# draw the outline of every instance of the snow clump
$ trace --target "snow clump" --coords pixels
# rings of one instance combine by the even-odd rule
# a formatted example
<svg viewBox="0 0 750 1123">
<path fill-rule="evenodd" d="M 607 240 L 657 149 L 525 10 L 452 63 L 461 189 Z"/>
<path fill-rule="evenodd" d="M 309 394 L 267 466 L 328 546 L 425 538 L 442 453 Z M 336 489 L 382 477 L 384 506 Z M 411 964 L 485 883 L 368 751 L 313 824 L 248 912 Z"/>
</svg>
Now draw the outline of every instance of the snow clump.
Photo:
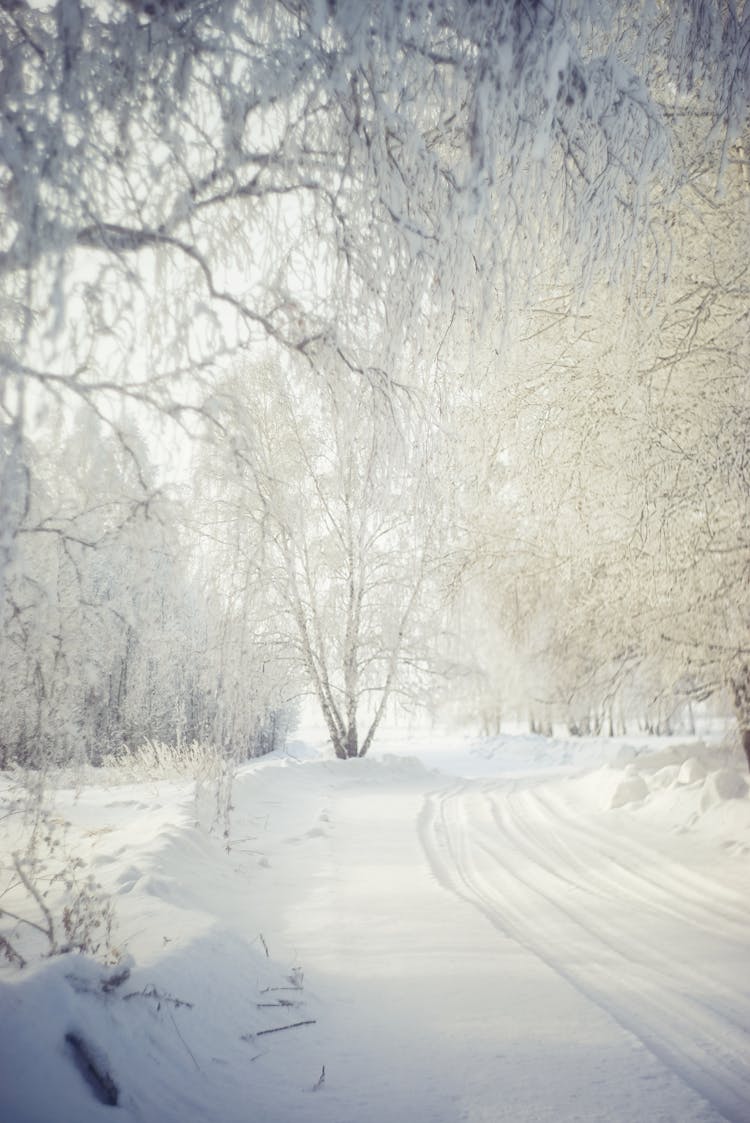
<svg viewBox="0 0 750 1123">
<path fill-rule="evenodd" d="M 628 804 L 643 801 L 649 794 L 649 789 L 643 777 L 636 772 L 626 772 L 622 779 L 618 784 L 612 796 L 610 804 L 612 810 Z"/>
<path fill-rule="evenodd" d="M 680 785 L 688 785 L 705 780 L 707 774 L 704 765 L 695 757 L 690 757 L 680 766 L 676 779 L 676 783 Z"/>
<path fill-rule="evenodd" d="M 706 780 L 701 797 L 701 810 L 705 811 L 727 800 L 740 799 L 747 796 L 748 788 L 747 782 L 742 774 L 734 769 L 722 769 L 710 774 Z"/>
</svg>

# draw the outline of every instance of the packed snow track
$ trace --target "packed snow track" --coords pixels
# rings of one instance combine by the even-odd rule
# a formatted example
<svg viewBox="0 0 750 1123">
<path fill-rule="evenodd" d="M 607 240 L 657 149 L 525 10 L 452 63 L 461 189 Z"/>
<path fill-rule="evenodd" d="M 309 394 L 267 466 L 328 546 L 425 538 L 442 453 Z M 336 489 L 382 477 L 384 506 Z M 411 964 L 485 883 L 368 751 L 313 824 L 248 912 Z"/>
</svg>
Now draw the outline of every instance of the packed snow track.
<svg viewBox="0 0 750 1123">
<path fill-rule="evenodd" d="M 442 886 L 477 909 L 501 933 L 528 950 L 631 1033 L 731 1123 L 748 1123 L 750 1116 L 750 1021 L 744 985 L 747 974 L 748 901 L 737 889 L 727 888 L 646 846 L 639 836 L 628 837 L 622 829 L 578 824 L 574 808 L 542 781 L 467 781 L 426 797 L 419 823 L 420 838 L 432 870 Z"/>
</svg>

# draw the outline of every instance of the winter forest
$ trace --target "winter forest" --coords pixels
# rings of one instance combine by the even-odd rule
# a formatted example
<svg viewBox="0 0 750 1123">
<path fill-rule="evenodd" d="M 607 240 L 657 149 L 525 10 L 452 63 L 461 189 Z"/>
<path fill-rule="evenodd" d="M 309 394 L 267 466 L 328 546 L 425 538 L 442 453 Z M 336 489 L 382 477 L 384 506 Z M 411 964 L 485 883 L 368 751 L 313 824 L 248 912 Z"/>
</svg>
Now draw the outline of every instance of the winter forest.
<svg viewBox="0 0 750 1123">
<path fill-rule="evenodd" d="M 741 0 L 15 0 L 0 2 L 0 766 L 9 817 L 24 836 L 0 856 L 0 956 L 11 970 L 28 961 L 23 925 L 51 951 L 97 952 L 112 915 L 81 846 L 73 852 L 55 813 L 57 793 L 120 767 L 147 778 L 167 761 L 202 783 L 215 836 L 233 839 L 234 782 L 249 760 L 284 749 L 306 715 L 315 714 L 332 759 L 370 758 L 395 722 L 470 728 L 489 740 L 510 728 L 553 742 L 696 735 L 696 720 L 721 719 L 738 769 L 750 752 L 750 8 Z M 44 878 L 73 895 L 55 916 Z M 738 1123 L 739 1093 L 711 1101 Z M 430 860 L 440 882 L 450 880 L 436 850 Z"/>
<path fill-rule="evenodd" d="M 492 3 L 59 3 L 2 5 L 2 315 L 2 759 L 5 764 L 96 758 L 151 739 L 251 754 L 280 735 L 303 692 L 314 692 L 338 755 L 364 753 L 391 696 L 416 706 L 459 706 L 494 722 L 504 714 L 585 729 L 684 721 L 691 702 L 724 692 L 750 737 L 748 272 L 749 161 L 744 146 L 749 74 L 747 16 L 730 4 Z"/>
</svg>

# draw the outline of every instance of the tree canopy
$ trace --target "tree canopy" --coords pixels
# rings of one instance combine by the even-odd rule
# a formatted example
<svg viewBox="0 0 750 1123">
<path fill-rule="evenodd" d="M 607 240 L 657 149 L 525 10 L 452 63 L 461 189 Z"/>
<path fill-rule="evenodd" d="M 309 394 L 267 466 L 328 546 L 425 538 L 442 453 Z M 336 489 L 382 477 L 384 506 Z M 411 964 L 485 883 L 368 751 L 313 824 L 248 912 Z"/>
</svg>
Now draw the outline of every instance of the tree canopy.
<svg viewBox="0 0 750 1123">
<path fill-rule="evenodd" d="M 242 741 L 309 676 L 344 755 L 362 750 L 349 687 L 390 693 L 400 669 L 421 662 L 404 635 L 429 584 L 435 635 L 450 627 L 451 604 L 478 605 L 490 660 L 512 647 L 517 690 L 573 709 L 610 702 L 626 681 L 641 694 L 700 696 L 728 684 L 750 729 L 747 512 L 747 111 L 750 94 L 750 10 L 743 2 L 570 0 L 473 3 L 468 0 L 99 0 L 5 1 L 0 6 L 0 571 L 5 699 L 18 690 L 9 662 L 23 652 L 23 690 L 36 690 L 38 716 L 75 680 L 72 726 L 116 695 L 123 674 L 99 656 L 136 629 L 142 654 L 149 647 L 133 558 L 149 558 L 164 628 L 140 670 L 163 695 L 160 712 L 129 683 L 144 720 L 117 711 L 117 736 L 175 735 L 189 697 L 194 728 Z M 216 531 L 214 572 L 206 576 L 208 514 L 198 528 L 199 476 L 225 480 L 225 499 L 251 524 L 252 549 L 228 562 L 229 537 Z M 388 571 L 394 592 L 361 630 L 352 608 Z M 166 666 L 176 648 L 203 653 L 212 670 L 178 669 Z M 201 626 L 192 607 L 200 581 L 215 600 Z M 323 682 L 324 652 L 338 651 L 340 679 Z M 238 656 L 268 670 L 247 682 L 237 669 Z M 294 634 L 268 622 L 276 611 L 297 620 Z M 86 461 L 103 441 L 113 445 L 105 464 Z"/>
</svg>

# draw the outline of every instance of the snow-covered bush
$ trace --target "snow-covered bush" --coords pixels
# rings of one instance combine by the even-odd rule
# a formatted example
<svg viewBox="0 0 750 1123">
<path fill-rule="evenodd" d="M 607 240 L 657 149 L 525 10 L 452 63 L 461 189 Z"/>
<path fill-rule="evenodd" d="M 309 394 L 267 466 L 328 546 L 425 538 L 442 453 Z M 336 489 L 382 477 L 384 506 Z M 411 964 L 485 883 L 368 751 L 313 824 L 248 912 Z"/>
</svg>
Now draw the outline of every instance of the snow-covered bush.
<svg viewBox="0 0 750 1123">
<path fill-rule="evenodd" d="M 67 837 L 66 824 L 50 807 L 29 800 L 28 793 L 14 795 L 12 790 L 0 804 L 4 815 L 17 817 L 19 849 L 0 859 L 0 956 L 19 966 L 24 966 L 31 949 L 34 955 L 56 955 L 76 951 L 109 959 L 118 956 L 112 945 L 113 905 L 84 861 L 71 846 Z"/>
</svg>

